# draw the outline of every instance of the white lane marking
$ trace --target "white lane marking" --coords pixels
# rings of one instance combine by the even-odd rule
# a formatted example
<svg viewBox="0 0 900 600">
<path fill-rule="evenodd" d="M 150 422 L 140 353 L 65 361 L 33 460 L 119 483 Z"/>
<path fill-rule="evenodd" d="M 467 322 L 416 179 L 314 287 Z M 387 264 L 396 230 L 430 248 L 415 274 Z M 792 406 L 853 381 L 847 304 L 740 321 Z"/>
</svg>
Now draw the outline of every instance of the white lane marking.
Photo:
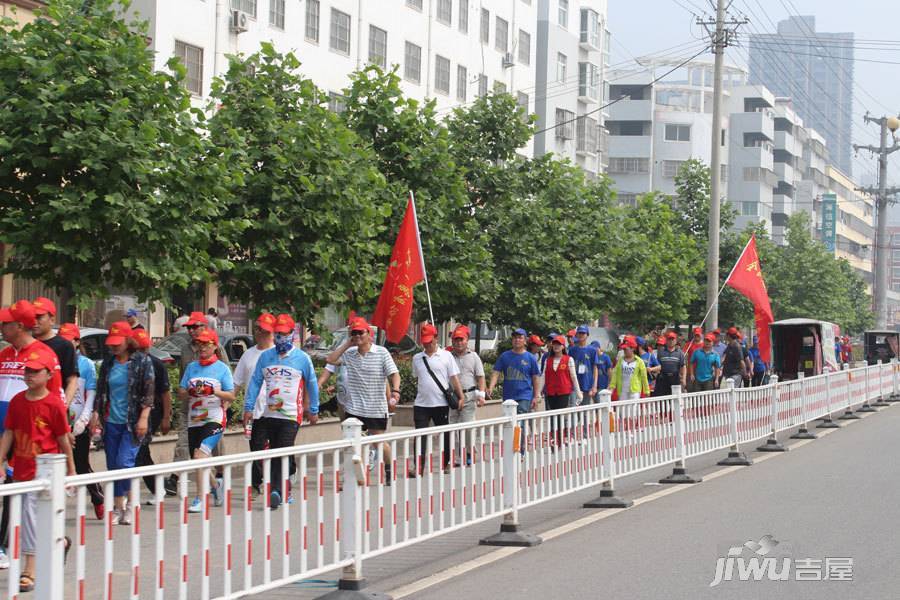
<svg viewBox="0 0 900 600">
<path fill-rule="evenodd" d="M 406 597 L 512 555 L 526 549 L 522 547 L 504 547 L 436 573 L 412 583 L 387 592 L 389 596 L 398 599 Z M 547 541 L 618 514 L 629 509 L 607 509 L 539 534 L 543 540 Z M 635 499 L 633 508 L 692 487 L 692 485 L 673 485 L 671 486 Z M 746 467 L 732 466 L 719 469 L 703 476 L 704 481 L 713 480 Z M 787 453 L 767 453 L 753 459 L 754 465 Z M 791 444 L 787 447 L 795 450 L 816 440 L 801 440 Z M 816 432 L 821 438 L 833 433 L 839 429 L 827 429 Z M 859 420 L 851 420 L 843 423 L 850 426 Z M 874 413 L 868 413 L 862 418 L 865 418 Z"/>
</svg>

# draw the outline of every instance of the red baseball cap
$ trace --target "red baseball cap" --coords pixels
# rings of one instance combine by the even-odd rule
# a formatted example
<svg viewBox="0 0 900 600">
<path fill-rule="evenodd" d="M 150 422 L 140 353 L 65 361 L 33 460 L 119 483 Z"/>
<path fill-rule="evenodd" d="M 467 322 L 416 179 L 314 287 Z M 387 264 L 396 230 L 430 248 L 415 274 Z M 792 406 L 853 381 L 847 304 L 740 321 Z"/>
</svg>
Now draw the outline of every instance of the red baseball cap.
<svg viewBox="0 0 900 600">
<path fill-rule="evenodd" d="M 463 338 L 468 339 L 470 336 L 470 331 L 468 327 L 464 325 L 460 325 L 453 330 L 451 337 L 452 339 Z"/>
<path fill-rule="evenodd" d="M 208 325 L 208 321 L 206 316 L 203 312 L 197 311 L 192 311 L 189 317 L 189 320 L 185 323 L 185 327 L 190 327 L 196 325 Z"/>
<path fill-rule="evenodd" d="M 665 337 L 668 339 L 677 339 L 678 335 L 677 333 L 673 331 L 668 331 L 670 332 L 667 332 Z"/>
<path fill-rule="evenodd" d="M 625 336 L 625 337 L 619 346 L 620 349 L 627 348 L 637 348 L 637 343 L 635 339 L 631 336 Z"/>
<path fill-rule="evenodd" d="M 125 321 L 120 321 L 112 324 L 110 327 L 105 343 L 108 345 L 116 345 L 120 344 L 129 338 L 133 338 L 133 331 L 130 325 Z"/>
<path fill-rule="evenodd" d="M 423 344 L 433 341 L 438 332 L 436 327 L 430 323 L 426 323 L 421 326 L 420 333 L 420 339 Z"/>
<path fill-rule="evenodd" d="M 561 345 L 564 346 L 566 345 L 566 341 L 565 337 L 561 335 L 557 335 L 551 339 L 551 343 L 556 343 Z"/>
<path fill-rule="evenodd" d="M 194 339 L 198 342 L 211 342 L 218 345 L 219 340 L 218 336 L 215 330 L 210 329 L 206 329 L 198 334 Z"/>
<path fill-rule="evenodd" d="M 57 311 L 55 304 L 49 299 L 45 297 L 38 297 L 32 302 L 35 314 L 37 316 L 45 314 L 49 314 L 56 317 Z"/>
<path fill-rule="evenodd" d="M 733 336 L 738 336 L 739 334 L 737 328 L 732 326 L 733 327 L 728 328 L 727 333 L 728 335 Z"/>
<path fill-rule="evenodd" d="M 659 336 L 657 340 L 657 345 L 661 346 L 666 344 L 666 337 L 662 336 Z"/>
<path fill-rule="evenodd" d="M 70 341 L 80 339 L 80 330 L 76 324 L 72 323 L 65 323 L 60 326 L 58 332 L 59 336 Z"/>
<path fill-rule="evenodd" d="M 717 334 L 715 335 L 721 334 L 721 330 L 719 328 L 715 328 L 712 333 Z"/>
<path fill-rule="evenodd" d="M 535 344 L 541 346 L 543 346 L 545 343 L 540 337 L 535 334 L 532 334 L 528 339 L 528 343 L 531 344 Z"/>
<path fill-rule="evenodd" d="M 40 352 L 31 352 L 25 359 L 24 364 L 24 368 L 30 370 L 43 370 L 45 369 L 51 372 L 55 369 L 55 365 L 50 355 Z"/>
<path fill-rule="evenodd" d="M 277 319 L 274 315 L 268 312 L 263 312 L 257 317 L 256 322 L 257 326 L 261 329 L 268 332 L 273 332 L 274 330 Z"/>
<path fill-rule="evenodd" d="M 13 322 L 17 322 L 27 329 L 33 328 L 36 324 L 35 311 L 33 306 L 28 300 L 19 300 L 8 308 L 0 309 L 0 322 L 6 323 Z"/>
<path fill-rule="evenodd" d="M 282 313 L 277 316 L 274 328 L 274 332 L 283 334 L 292 332 L 295 326 L 295 322 L 291 316 L 285 313 Z"/>
<path fill-rule="evenodd" d="M 715 342 L 716 341 L 716 337 L 714 333 L 709 333 L 705 335 L 704 339 L 711 342 Z"/>
<path fill-rule="evenodd" d="M 576 330 L 574 329 L 570 329 L 567 333 L 567 337 L 574 337 L 576 334 Z"/>
<path fill-rule="evenodd" d="M 703 328 L 698 326 L 693 329 L 693 334 L 696 335 L 703 335 Z"/>
<path fill-rule="evenodd" d="M 138 329 L 133 331 L 133 338 L 137 344 L 140 349 L 149 349 L 152 345 L 152 340 L 148 332 L 144 329 Z"/>
<path fill-rule="evenodd" d="M 372 328 L 367 322 L 365 318 L 357 316 L 350 320 L 348 324 L 348 331 L 361 330 L 368 330 Z"/>
</svg>

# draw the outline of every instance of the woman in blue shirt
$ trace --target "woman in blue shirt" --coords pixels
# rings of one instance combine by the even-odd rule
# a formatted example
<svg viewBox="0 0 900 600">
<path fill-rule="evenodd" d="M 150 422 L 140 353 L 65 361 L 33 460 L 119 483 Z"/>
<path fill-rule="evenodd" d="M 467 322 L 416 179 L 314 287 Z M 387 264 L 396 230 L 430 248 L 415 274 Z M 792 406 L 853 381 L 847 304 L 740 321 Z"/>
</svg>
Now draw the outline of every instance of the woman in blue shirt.
<svg viewBox="0 0 900 600">
<path fill-rule="evenodd" d="M 91 428 L 102 427 L 107 466 L 110 471 L 134 467 L 137 454 L 142 444 L 149 442 L 149 415 L 155 399 L 154 370 L 149 356 L 139 350 L 132 336 L 132 329 L 126 321 L 112 323 L 105 341 L 113 355 L 104 360 L 100 369 Z M 126 504 L 131 485 L 130 479 L 122 479 L 114 483 L 115 500 L 112 524 L 130 525 L 133 510 Z"/>
</svg>

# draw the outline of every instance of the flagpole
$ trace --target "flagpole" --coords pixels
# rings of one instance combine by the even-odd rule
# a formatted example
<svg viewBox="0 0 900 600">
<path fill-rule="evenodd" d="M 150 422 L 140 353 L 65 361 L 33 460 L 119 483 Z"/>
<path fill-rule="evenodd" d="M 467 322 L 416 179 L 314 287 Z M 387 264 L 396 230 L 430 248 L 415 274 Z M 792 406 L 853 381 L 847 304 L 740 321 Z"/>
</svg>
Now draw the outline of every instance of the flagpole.
<svg viewBox="0 0 900 600">
<path fill-rule="evenodd" d="M 718 298 L 724 290 L 727 285 L 727 283 L 737 266 L 740 262 L 741 258 L 749 245 L 753 240 L 755 236 L 751 234 L 751 237 L 746 244 L 735 263 L 718 292 L 713 303 L 709 307 L 706 314 L 700 324 L 701 328 L 712 310 L 712 308 L 718 304 Z"/>
<path fill-rule="evenodd" d="M 415 199 L 413 191 L 409 190 L 410 199 L 412 207 L 417 241 L 426 291 L 430 320 L 432 324 L 436 324 L 434 319 L 431 300 L 426 267 L 425 268 L 424 253 L 422 247 L 420 234 L 417 215 L 417 210 L 415 204 Z"/>
</svg>

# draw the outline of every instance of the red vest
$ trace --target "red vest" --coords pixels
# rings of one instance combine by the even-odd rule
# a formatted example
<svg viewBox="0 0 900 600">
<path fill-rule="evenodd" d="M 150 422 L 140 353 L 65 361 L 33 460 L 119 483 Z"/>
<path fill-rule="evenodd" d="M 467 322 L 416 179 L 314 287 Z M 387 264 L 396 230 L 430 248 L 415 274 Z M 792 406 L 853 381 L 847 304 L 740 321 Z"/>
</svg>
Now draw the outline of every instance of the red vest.
<svg viewBox="0 0 900 600">
<path fill-rule="evenodd" d="M 573 389 L 573 383 L 569 371 L 569 364 L 570 358 L 567 354 L 562 356 L 557 369 L 552 368 L 556 357 L 549 356 L 546 363 L 544 377 L 545 375 L 545 384 L 544 391 L 547 396 L 569 395 Z"/>
</svg>

